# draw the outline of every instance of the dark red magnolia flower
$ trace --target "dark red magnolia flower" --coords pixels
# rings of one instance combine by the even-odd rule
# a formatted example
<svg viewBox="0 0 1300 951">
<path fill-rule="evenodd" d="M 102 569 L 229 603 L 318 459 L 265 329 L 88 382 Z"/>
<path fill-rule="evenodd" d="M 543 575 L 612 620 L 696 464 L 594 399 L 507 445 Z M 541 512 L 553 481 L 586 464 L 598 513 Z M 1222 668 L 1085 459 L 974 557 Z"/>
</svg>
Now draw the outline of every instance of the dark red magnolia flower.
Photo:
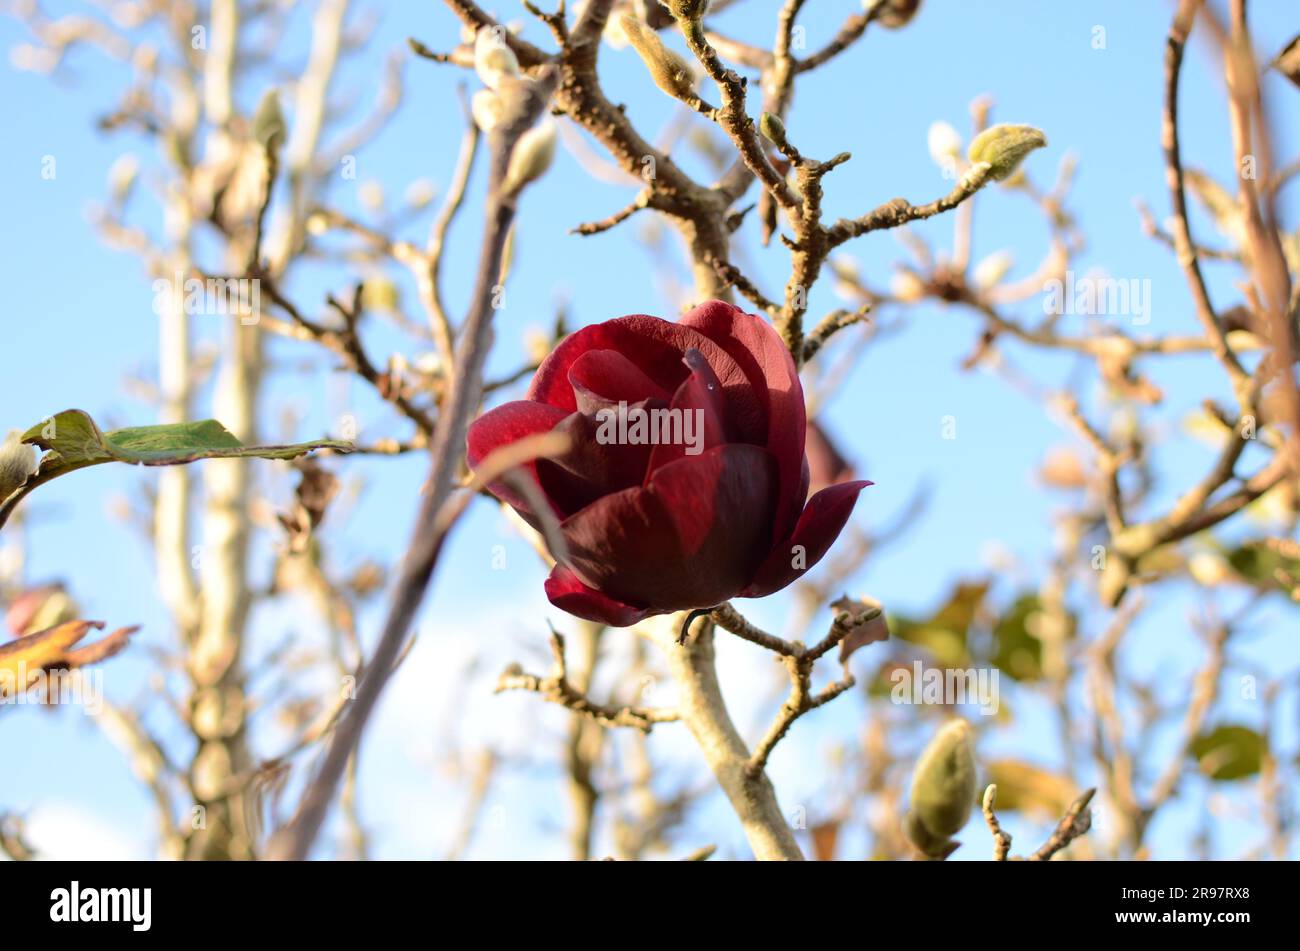
<svg viewBox="0 0 1300 951">
<path fill-rule="evenodd" d="M 575 616 L 624 627 L 651 615 L 715 606 L 733 597 L 761 597 L 783 588 L 822 558 L 845 524 L 866 480 L 832 485 L 808 499 L 809 471 L 805 453 L 806 411 L 798 372 L 779 336 L 765 320 L 717 300 L 695 307 L 677 322 L 636 314 L 584 328 L 564 339 L 539 367 L 525 400 L 505 404 L 476 419 L 468 433 L 468 458 L 473 468 L 495 449 L 533 434 L 557 429 L 571 437 L 567 455 L 527 465 L 559 521 L 568 550 L 566 563 L 557 565 L 544 585 L 551 603 Z M 693 430 L 648 427 L 674 439 L 652 442 L 633 425 L 615 428 L 616 417 L 672 420 L 666 409 L 695 423 Z M 503 484 L 489 489 L 534 526 L 540 524 L 526 500 Z"/>
</svg>

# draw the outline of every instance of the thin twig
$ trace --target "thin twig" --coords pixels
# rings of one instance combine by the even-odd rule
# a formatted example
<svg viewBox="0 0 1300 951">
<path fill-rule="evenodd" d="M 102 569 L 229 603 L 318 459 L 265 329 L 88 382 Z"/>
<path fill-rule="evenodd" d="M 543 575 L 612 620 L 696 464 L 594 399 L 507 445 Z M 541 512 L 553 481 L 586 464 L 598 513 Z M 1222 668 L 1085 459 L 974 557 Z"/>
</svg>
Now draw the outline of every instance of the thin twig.
<svg viewBox="0 0 1300 951">
<path fill-rule="evenodd" d="M 1097 790 L 1089 788 L 1073 802 L 1066 814 L 1060 821 L 1048 841 L 1028 858 L 1032 861 L 1047 861 L 1077 838 L 1087 832 L 1091 825 L 1091 814 L 1088 806 Z"/>
<path fill-rule="evenodd" d="M 536 693 L 546 700 L 588 717 L 606 727 L 626 727 L 649 733 L 655 724 L 679 721 L 680 715 L 676 710 L 640 707 L 633 705 L 618 706 L 598 703 L 590 699 L 569 681 L 563 636 L 552 630 L 550 644 L 554 662 L 552 671 L 547 677 L 539 677 L 525 672 L 516 665 L 512 665 L 500 675 L 494 693 L 521 690 Z"/>
<path fill-rule="evenodd" d="M 994 810 L 996 800 L 997 784 L 990 784 L 986 789 L 982 799 L 982 812 L 986 823 L 994 839 L 994 845 L 993 856 L 995 861 L 1006 861 L 1012 844 L 1012 837 L 1002 829 L 998 818 Z"/>
<path fill-rule="evenodd" d="M 491 333 L 491 324 L 504 247 L 513 220 L 517 198 L 502 191 L 514 147 L 520 136 L 531 127 L 553 92 L 558 76 L 554 70 L 542 70 L 531 87 L 518 87 L 522 103 L 512 120 L 494 130 L 490 138 L 492 159 L 485 230 L 470 313 L 466 321 L 458 361 L 458 372 L 434 434 L 429 483 L 382 632 L 350 710 L 336 728 L 316 775 L 309 781 L 294 819 L 274 835 L 267 852 L 272 858 L 305 859 L 323 823 L 347 763 L 389 678 L 433 573 L 445 537 L 432 529 L 452 489 L 452 476 L 464 455 L 464 434 L 477 401 Z"/>
</svg>

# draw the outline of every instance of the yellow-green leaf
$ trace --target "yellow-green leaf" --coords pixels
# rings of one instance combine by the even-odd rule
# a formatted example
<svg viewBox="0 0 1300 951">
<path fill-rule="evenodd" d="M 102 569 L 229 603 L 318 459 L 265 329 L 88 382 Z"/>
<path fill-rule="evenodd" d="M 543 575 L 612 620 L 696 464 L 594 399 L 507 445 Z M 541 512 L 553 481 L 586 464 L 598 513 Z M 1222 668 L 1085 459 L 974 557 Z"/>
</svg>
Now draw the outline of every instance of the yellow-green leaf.
<svg viewBox="0 0 1300 951">
<path fill-rule="evenodd" d="M 70 408 L 32 427 L 22 437 L 22 442 L 38 446 L 46 451 L 34 473 L 6 499 L 0 500 L 0 527 L 20 500 L 41 484 L 78 469 L 110 462 L 150 466 L 179 465 L 205 459 L 249 457 L 288 460 L 322 448 L 348 453 L 354 447 L 349 441 L 323 440 L 287 445 L 245 446 L 216 420 L 126 428 L 105 432 L 83 411 Z"/>
<path fill-rule="evenodd" d="M 1259 773 L 1266 750 L 1264 738 L 1257 732 L 1247 727 L 1238 725 L 1221 725 L 1210 732 L 1197 737 L 1190 746 L 1191 753 L 1197 760 L 1202 772 L 1213 780 L 1224 781 L 1245 778 Z"/>
</svg>

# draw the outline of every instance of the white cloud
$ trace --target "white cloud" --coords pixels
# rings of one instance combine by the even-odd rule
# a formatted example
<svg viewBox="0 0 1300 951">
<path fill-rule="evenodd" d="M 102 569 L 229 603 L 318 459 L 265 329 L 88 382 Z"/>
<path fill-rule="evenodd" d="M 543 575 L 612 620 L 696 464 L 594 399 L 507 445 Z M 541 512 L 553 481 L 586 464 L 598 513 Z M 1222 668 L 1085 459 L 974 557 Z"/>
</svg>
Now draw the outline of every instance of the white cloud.
<svg viewBox="0 0 1300 951">
<path fill-rule="evenodd" d="M 123 829 L 104 816 L 72 803 L 52 802 L 36 806 L 26 817 L 24 838 L 37 853 L 40 859 L 51 860 L 101 861 L 106 860 L 138 860 L 150 858 L 135 830 Z"/>
</svg>

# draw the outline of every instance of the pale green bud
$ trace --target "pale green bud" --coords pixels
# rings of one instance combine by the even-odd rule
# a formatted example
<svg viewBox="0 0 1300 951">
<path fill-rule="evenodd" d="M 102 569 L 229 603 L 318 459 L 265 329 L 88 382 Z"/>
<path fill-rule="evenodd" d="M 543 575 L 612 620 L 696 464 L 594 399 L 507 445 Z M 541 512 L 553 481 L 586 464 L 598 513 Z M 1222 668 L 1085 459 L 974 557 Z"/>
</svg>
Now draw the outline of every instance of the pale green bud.
<svg viewBox="0 0 1300 951">
<path fill-rule="evenodd" d="M 937 837 L 930 833 L 914 811 L 910 810 L 904 814 L 904 832 L 910 842 L 924 855 L 930 858 L 940 859 L 944 858 L 957 847 L 957 843 L 945 837 Z"/>
<path fill-rule="evenodd" d="M 365 281 L 362 286 L 362 305 L 365 310 L 377 312 L 390 313 L 398 312 L 400 308 L 400 292 L 396 284 L 392 281 L 382 277 L 377 277 Z"/>
<path fill-rule="evenodd" d="M 272 87 L 263 96 L 255 112 L 252 124 L 253 139 L 269 152 L 278 152 L 287 137 L 287 128 L 276 90 Z"/>
<path fill-rule="evenodd" d="M 404 199 L 408 206 L 414 209 L 420 209 L 430 204 L 436 196 L 437 192 L 435 184 L 429 178 L 421 178 L 410 183 L 404 193 Z"/>
<path fill-rule="evenodd" d="M 109 170 L 108 177 L 109 188 L 113 200 L 119 203 L 125 201 L 129 196 L 137 180 L 139 171 L 139 162 L 135 155 L 128 153 L 120 156 L 114 161 Z"/>
<path fill-rule="evenodd" d="M 989 289 L 1002 282 L 1014 264 L 1014 257 L 1007 251 L 1003 250 L 992 253 L 974 266 L 972 273 L 972 283 L 977 287 L 983 289 Z"/>
<path fill-rule="evenodd" d="M 478 31 L 475 41 L 475 69 L 482 82 L 491 89 L 497 89 L 503 75 L 517 76 L 520 74 L 518 59 L 506 42 L 506 32 L 499 27 L 484 27 Z"/>
<path fill-rule="evenodd" d="M 986 129 L 973 140 L 968 151 L 968 158 L 973 164 L 986 163 L 990 166 L 990 176 L 995 180 L 1004 181 L 1014 174 L 1023 160 L 1030 152 L 1047 144 L 1045 133 L 1029 125 L 999 124 Z"/>
<path fill-rule="evenodd" d="M 21 434 L 16 430 L 10 432 L 0 445 L 0 500 L 7 498 L 38 469 L 35 448 L 21 442 Z"/>
<path fill-rule="evenodd" d="M 504 111 L 504 107 L 499 96 L 493 90 L 487 89 L 475 91 L 471 99 L 471 112 L 475 123 L 483 133 L 490 133 L 501 121 Z"/>
<path fill-rule="evenodd" d="M 786 146 L 786 131 L 782 120 L 773 113 L 763 112 L 760 117 L 759 124 L 759 130 L 764 136 L 779 147 Z"/>
<path fill-rule="evenodd" d="M 505 194 L 514 194 L 546 172 L 552 162 L 556 148 L 557 130 L 553 120 L 547 119 L 521 135 L 513 150 L 503 188 Z"/>
<path fill-rule="evenodd" d="M 962 146 L 962 140 L 960 135 L 952 125 L 943 121 L 935 121 L 929 128 L 927 139 L 928 149 L 933 160 L 942 168 L 946 168 L 952 165 L 960 154 Z"/>
<path fill-rule="evenodd" d="M 953 836 L 963 828 L 970 816 L 976 791 L 976 774 L 970 725 L 965 720 L 955 719 L 943 726 L 922 753 L 914 770 L 911 791 L 911 804 L 907 822 L 907 832 L 914 844 L 928 856 L 941 855 Z"/>
<path fill-rule="evenodd" d="M 925 282 L 913 272 L 908 270 L 901 270 L 892 277 L 890 283 L 890 292 L 893 297 L 900 301 L 907 303 L 918 301 L 926 295 L 927 290 Z"/>
</svg>

